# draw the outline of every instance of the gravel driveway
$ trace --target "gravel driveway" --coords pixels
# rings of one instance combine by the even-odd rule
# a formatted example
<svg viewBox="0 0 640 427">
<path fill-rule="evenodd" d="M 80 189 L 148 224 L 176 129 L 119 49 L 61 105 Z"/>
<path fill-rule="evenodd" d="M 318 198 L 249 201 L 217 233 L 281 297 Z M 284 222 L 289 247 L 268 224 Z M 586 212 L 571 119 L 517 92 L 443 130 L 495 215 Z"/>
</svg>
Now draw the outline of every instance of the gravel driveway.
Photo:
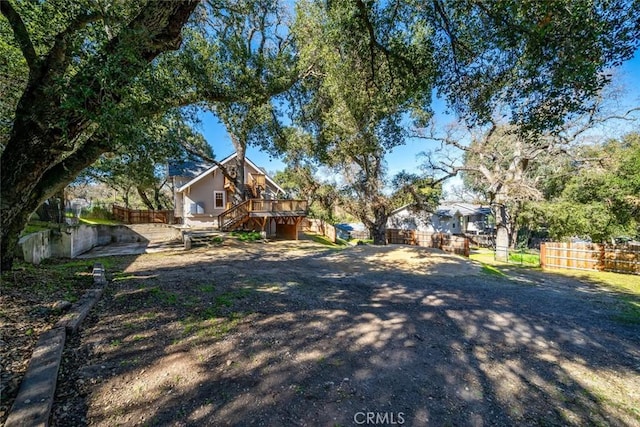
<svg viewBox="0 0 640 427">
<path fill-rule="evenodd" d="M 337 251 L 310 241 L 259 243 L 225 242 L 221 245 L 184 252 L 149 254 L 131 257 L 125 270 L 117 274 L 80 334 L 68 344 L 53 413 L 53 425 L 264 426 L 331 426 L 384 425 L 428 426 L 457 425 L 640 425 L 640 327 L 615 320 L 622 306 L 616 296 L 594 285 L 545 273 L 519 271 L 504 279 L 482 272 L 479 264 L 432 249 L 400 246 L 359 246 Z"/>
</svg>

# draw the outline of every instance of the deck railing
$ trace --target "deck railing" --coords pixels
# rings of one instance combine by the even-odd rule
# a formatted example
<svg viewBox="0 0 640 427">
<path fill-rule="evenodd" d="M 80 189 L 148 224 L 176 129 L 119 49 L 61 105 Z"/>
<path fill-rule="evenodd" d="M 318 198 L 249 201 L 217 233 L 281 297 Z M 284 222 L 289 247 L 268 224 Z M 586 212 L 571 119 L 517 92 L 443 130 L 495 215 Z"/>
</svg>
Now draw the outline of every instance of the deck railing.
<svg viewBox="0 0 640 427">
<path fill-rule="evenodd" d="M 243 219 L 251 213 L 287 213 L 306 214 L 308 208 L 308 204 L 306 200 L 277 200 L 249 199 L 238 205 L 232 207 L 218 216 L 218 225 L 220 229 L 226 228 Z"/>
<path fill-rule="evenodd" d="M 254 199 L 250 199 L 250 212 L 306 212 L 308 207 L 307 200 L 274 200 Z"/>
</svg>

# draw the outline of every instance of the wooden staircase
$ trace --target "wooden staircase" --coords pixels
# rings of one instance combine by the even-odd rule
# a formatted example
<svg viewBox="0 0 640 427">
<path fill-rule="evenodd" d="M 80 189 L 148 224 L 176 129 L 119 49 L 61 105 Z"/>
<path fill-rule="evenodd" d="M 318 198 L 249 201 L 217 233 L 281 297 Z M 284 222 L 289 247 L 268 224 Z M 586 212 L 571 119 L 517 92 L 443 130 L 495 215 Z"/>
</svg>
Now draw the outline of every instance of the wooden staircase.
<svg viewBox="0 0 640 427">
<path fill-rule="evenodd" d="M 251 200 L 249 199 L 228 209 L 218 216 L 218 228 L 222 231 L 229 231 L 237 228 L 248 221 L 250 217 Z"/>
</svg>

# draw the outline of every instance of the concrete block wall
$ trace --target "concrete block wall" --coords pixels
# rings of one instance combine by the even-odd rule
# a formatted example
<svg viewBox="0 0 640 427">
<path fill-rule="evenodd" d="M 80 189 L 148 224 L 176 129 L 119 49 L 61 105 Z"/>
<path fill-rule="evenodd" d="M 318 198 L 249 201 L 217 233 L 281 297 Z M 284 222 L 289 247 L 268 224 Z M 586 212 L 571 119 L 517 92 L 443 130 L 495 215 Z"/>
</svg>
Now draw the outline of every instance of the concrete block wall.
<svg viewBox="0 0 640 427">
<path fill-rule="evenodd" d="M 22 249 L 22 255 L 25 261 L 34 264 L 40 264 L 42 260 L 51 257 L 51 247 L 50 242 L 51 230 L 46 230 L 29 234 L 23 237 L 19 241 L 19 245 Z"/>
<path fill-rule="evenodd" d="M 76 256 L 88 251 L 98 245 L 98 228 L 93 226 L 83 224 L 76 227 L 70 227 L 71 234 L 69 235 L 70 241 L 70 258 L 74 258 Z"/>
</svg>

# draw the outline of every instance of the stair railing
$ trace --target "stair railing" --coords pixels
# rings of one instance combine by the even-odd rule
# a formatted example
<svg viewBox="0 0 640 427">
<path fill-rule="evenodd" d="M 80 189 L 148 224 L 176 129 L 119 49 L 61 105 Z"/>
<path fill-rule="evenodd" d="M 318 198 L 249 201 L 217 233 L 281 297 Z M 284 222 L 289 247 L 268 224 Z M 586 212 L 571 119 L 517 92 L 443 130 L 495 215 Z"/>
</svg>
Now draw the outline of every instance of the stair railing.
<svg viewBox="0 0 640 427">
<path fill-rule="evenodd" d="M 236 222 L 236 221 L 241 220 L 251 211 L 251 200 L 247 200 L 234 206 L 220 214 L 218 217 L 218 228 L 222 230 Z"/>
</svg>

